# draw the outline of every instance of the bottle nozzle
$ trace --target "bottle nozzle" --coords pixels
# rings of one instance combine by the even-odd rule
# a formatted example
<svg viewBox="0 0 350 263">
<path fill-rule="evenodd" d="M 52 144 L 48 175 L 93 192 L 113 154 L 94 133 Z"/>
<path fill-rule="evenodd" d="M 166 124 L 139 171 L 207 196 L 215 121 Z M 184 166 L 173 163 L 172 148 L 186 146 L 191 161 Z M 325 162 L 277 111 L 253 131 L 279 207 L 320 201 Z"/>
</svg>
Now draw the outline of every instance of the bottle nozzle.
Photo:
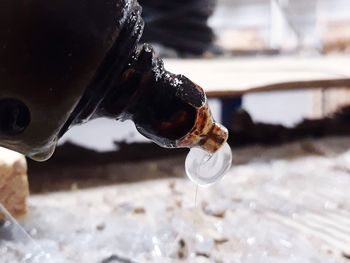
<svg viewBox="0 0 350 263">
<path fill-rule="evenodd" d="M 130 62 L 129 66 L 125 71 L 119 84 L 116 88 L 115 94 L 110 94 L 102 107 L 104 111 L 102 115 L 106 116 L 111 115 L 118 119 L 131 119 L 135 124 L 139 132 L 154 142 L 163 147 L 172 148 L 186 148 L 200 147 L 209 153 L 214 153 L 225 143 L 228 137 L 228 132 L 226 128 L 214 121 L 208 105 L 206 96 L 202 88 L 197 85 L 184 76 L 173 74 L 165 70 L 162 61 L 154 55 L 153 49 L 148 45 L 144 45 L 142 49 L 133 56 L 134 60 Z"/>
<path fill-rule="evenodd" d="M 207 104 L 201 108 L 199 110 L 198 108 L 197 117 L 193 128 L 188 134 L 178 141 L 178 147 L 189 147 L 189 148 L 197 146 L 210 153 L 214 153 L 227 141 L 228 137 L 228 132 L 226 128 L 222 125 L 214 121 L 212 117 L 211 113 Z"/>
</svg>

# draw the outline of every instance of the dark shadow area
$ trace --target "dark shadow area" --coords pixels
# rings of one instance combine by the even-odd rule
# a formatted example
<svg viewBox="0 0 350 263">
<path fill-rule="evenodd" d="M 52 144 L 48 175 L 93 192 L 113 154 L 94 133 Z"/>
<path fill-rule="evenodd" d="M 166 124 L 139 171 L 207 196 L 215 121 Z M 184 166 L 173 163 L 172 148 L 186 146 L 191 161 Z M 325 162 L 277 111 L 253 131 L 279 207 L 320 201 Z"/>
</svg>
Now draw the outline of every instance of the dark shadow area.
<svg viewBox="0 0 350 263">
<path fill-rule="evenodd" d="M 233 147 L 240 147 L 253 144 L 270 145 L 279 145 L 285 143 L 307 138 L 320 138 L 328 136 L 346 136 L 350 135 L 350 107 L 344 107 L 330 116 L 320 119 L 305 119 L 294 127 L 290 128 L 280 125 L 261 123 L 254 123 L 249 113 L 244 110 L 238 110 L 232 114 L 230 131 L 229 144 Z"/>
</svg>

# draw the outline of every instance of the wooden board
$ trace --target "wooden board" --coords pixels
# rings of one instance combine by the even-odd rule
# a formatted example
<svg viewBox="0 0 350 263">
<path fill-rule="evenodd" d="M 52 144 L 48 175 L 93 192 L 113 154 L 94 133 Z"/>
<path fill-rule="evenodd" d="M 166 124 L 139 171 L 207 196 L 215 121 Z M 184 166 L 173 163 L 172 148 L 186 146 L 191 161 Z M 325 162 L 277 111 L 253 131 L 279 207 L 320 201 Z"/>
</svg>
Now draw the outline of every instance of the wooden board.
<svg viewBox="0 0 350 263">
<path fill-rule="evenodd" d="M 288 56 L 289 57 L 262 57 L 219 59 L 168 59 L 164 62 L 167 70 L 179 74 L 183 74 L 198 84 L 203 87 L 209 97 L 220 97 L 241 95 L 246 93 L 295 89 L 318 88 L 350 87 L 350 57 L 343 56 L 313 57 L 308 58 Z"/>
<path fill-rule="evenodd" d="M 0 147 L 0 204 L 7 208 L 13 216 L 17 218 L 23 217 L 27 211 L 27 200 L 29 193 L 29 189 L 27 175 L 27 166 L 25 158 L 20 154 Z M 3 215 L 0 210 L 0 220 L 3 219 Z"/>
</svg>

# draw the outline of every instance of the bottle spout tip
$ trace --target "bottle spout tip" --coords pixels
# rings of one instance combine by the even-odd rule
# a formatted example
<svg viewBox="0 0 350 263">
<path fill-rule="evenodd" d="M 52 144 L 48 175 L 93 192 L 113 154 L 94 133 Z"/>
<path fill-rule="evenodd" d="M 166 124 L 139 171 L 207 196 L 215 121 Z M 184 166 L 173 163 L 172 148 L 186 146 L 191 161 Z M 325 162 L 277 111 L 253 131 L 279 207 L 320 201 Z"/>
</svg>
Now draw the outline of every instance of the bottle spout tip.
<svg viewBox="0 0 350 263">
<path fill-rule="evenodd" d="M 222 125 L 214 121 L 207 103 L 204 106 L 197 110 L 197 117 L 194 126 L 190 132 L 184 137 L 178 141 L 178 147 L 186 147 L 190 148 L 195 147 L 199 147 L 206 151 L 210 153 L 214 153 L 218 150 L 224 145 L 228 138 L 229 133 L 227 129 Z"/>
<path fill-rule="evenodd" d="M 228 130 L 222 125 L 218 123 L 214 122 L 211 129 L 200 142 L 198 146 L 208 152 L 213 153 L 214 153 L 224 145 L 228 138 Z"/>
</svg>

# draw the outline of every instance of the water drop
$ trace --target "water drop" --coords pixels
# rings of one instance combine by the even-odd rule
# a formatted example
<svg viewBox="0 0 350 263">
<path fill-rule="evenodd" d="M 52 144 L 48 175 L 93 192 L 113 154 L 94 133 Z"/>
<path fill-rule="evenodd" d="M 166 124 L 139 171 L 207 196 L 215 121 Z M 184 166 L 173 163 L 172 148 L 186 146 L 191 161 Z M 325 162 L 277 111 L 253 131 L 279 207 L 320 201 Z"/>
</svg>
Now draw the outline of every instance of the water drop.
<svg viewBox="0 0 350 263">
<path fill-rule="evenodd" d="M 201 186 L 205 186 L 213 184 L 217 182 L 222 179 L 227 172 L 231 166 L 232 160 L 232 154 L 230 146 L 226 142 L 215 154 L 211 154 L 200 148 L 192 148 L 186 158 L 185 165 L 186 173 L 190 180 L 197 184 Z"/>
</svg>

